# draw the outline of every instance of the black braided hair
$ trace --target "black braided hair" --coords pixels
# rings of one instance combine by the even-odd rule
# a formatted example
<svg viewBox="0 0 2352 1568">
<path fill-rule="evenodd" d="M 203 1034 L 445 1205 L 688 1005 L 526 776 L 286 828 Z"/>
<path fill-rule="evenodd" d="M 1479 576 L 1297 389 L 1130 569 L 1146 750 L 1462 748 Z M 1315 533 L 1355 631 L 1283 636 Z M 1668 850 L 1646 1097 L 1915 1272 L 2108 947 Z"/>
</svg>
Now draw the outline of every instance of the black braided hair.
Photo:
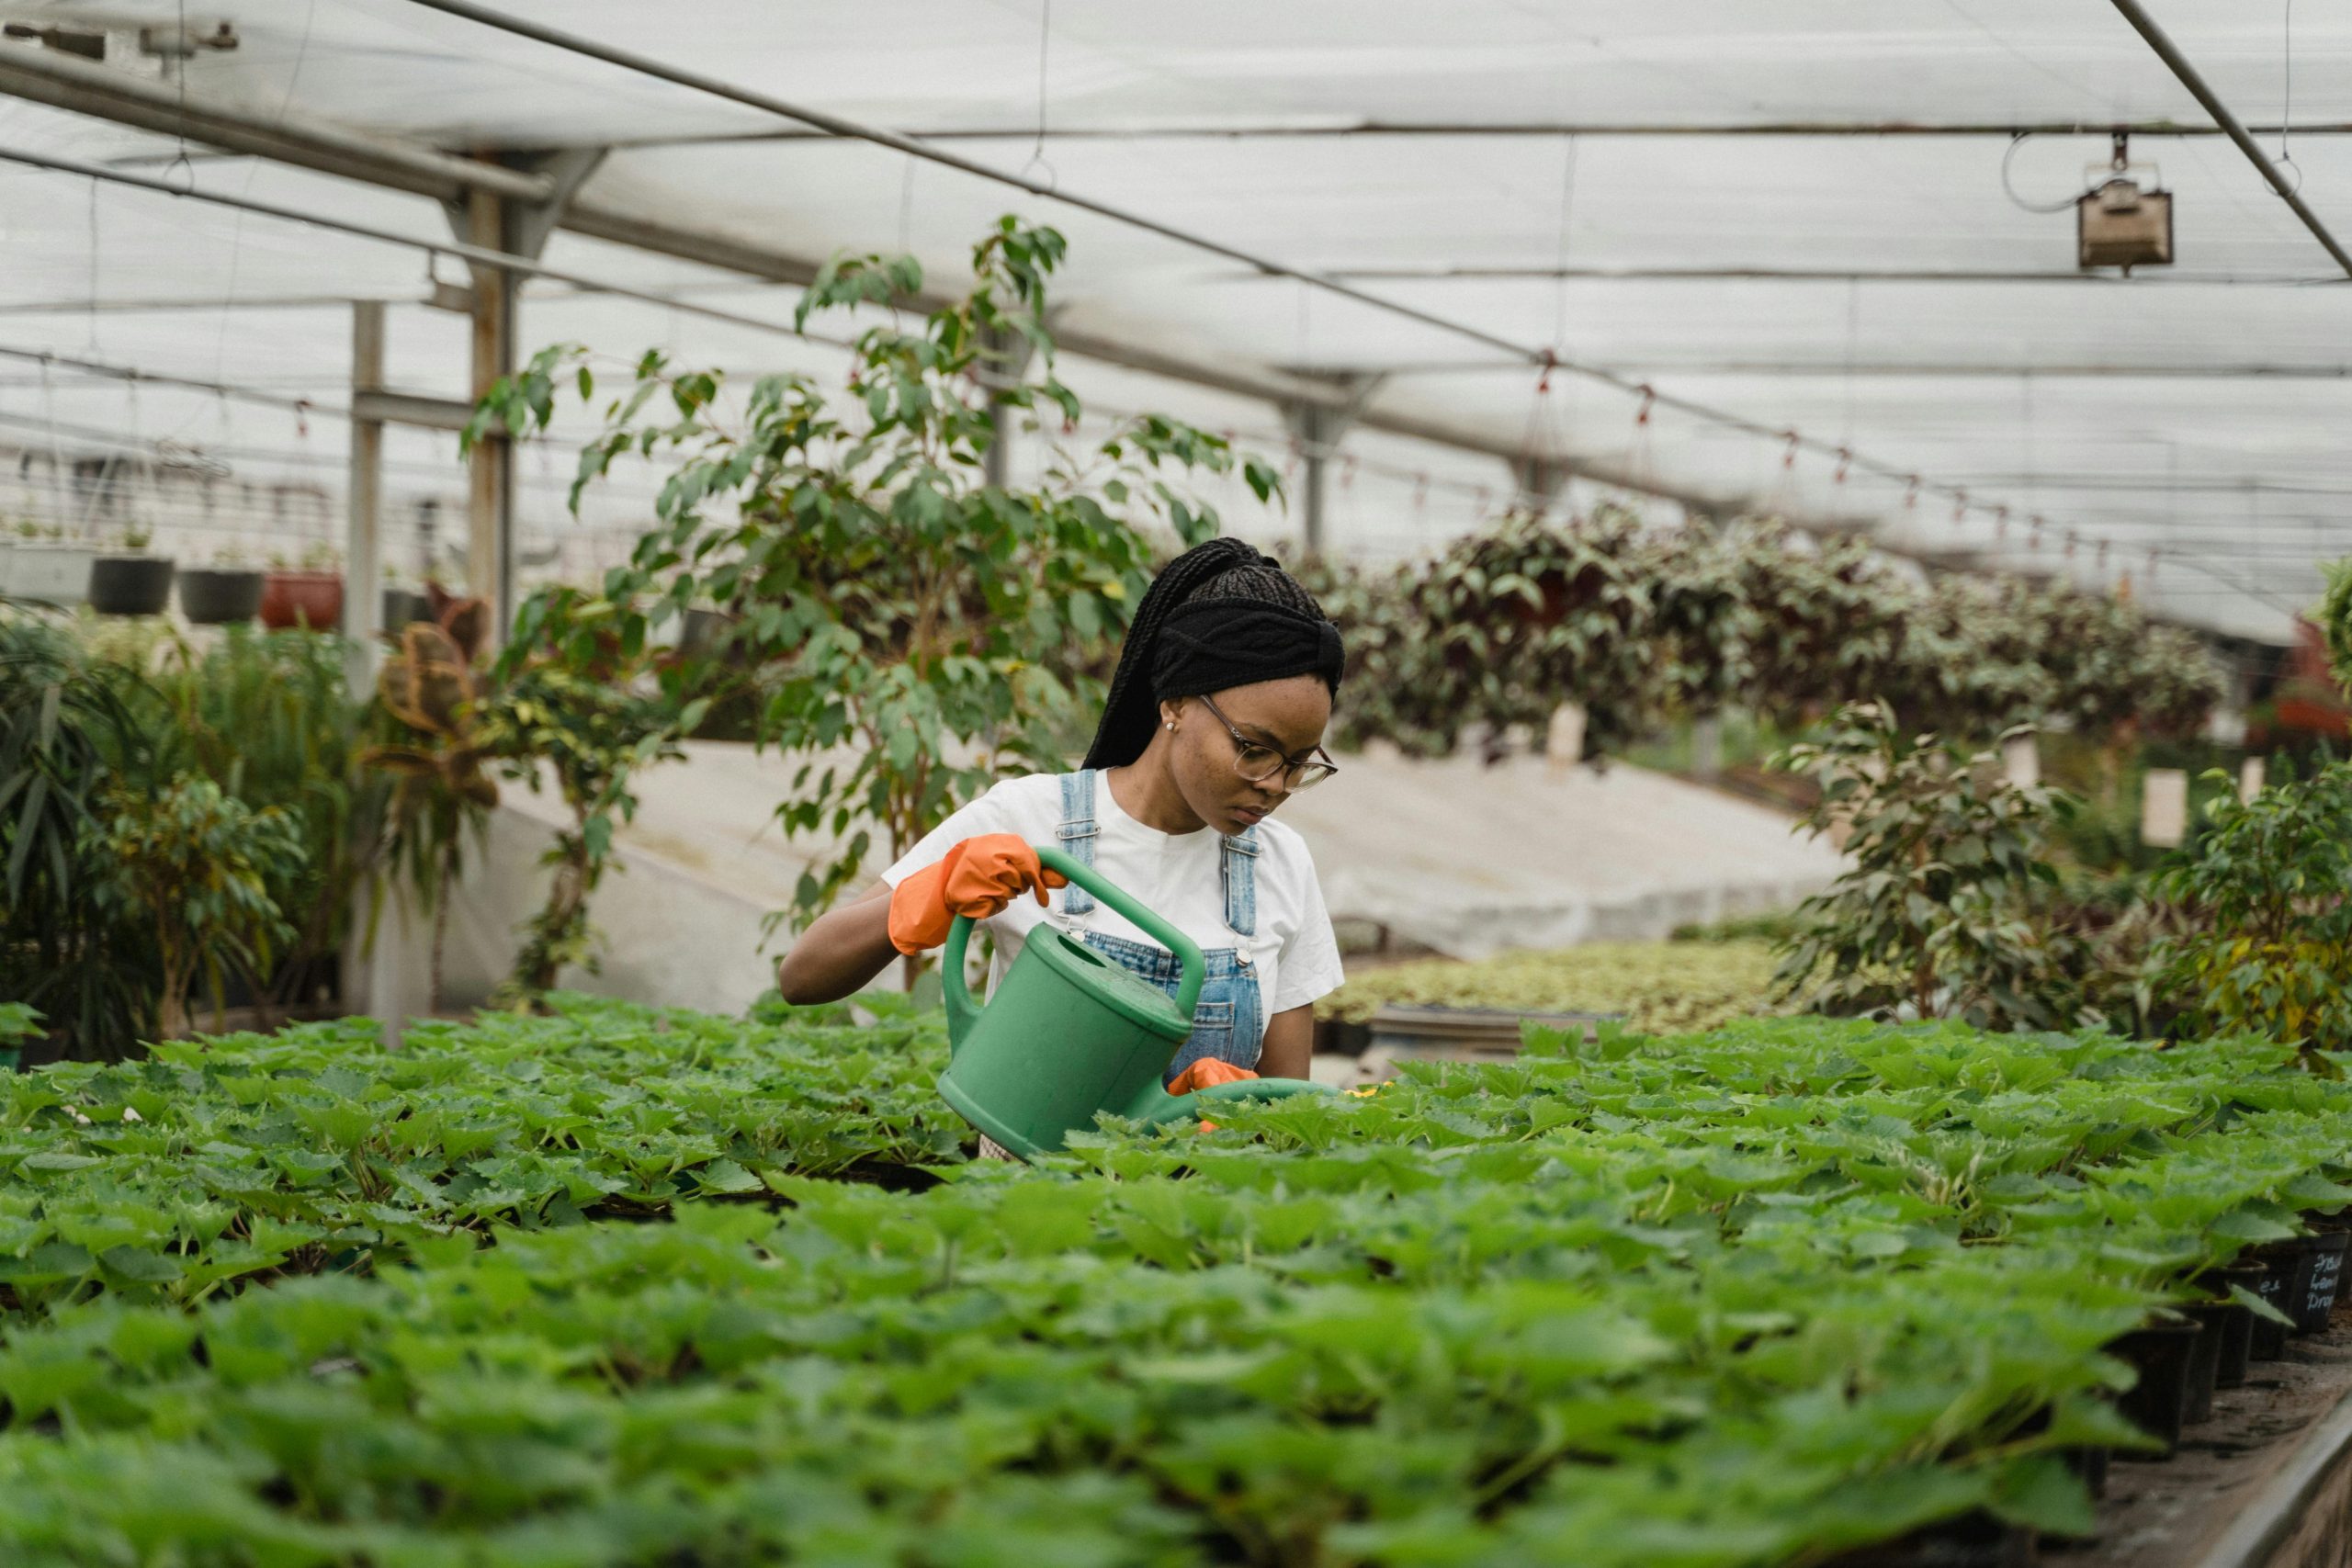
<svg viewBox="0 0 2352 1568">
<path fill-rule="evenodd" d="M 1227 662 L 1211 690 L 1296 673 L 1317 672 L 1336 690 L 1339 677 L 1338 637 L 1314 597 L 1273 559 L 1240 540 L 1220 536 L 1188 550 L 1162 570 L 1145 594 L 1126 634 L 1098 730 L 1083 764 L 1088 770 L 1125 765 L 1141 756 L 1158 722 L 1158 703 L 1167 693 L 1154 688 L 1168 683 L 1161 644 L 1170 617 L 1186 606 L 1227 605 L 1239 614 L 1271 611 L 1289 625 L 1289 645 L 1262 651 L 1239 641 L 1227 650 Z"/>
</svg>

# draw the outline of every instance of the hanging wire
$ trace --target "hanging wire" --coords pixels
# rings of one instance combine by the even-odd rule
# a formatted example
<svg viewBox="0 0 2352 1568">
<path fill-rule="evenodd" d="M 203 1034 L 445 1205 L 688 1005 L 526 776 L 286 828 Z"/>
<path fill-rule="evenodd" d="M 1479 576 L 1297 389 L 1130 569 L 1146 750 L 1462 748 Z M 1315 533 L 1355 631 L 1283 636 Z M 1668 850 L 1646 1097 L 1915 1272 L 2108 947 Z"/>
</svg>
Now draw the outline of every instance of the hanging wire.
<svg viewBox="0 0 2352 1568">
<path fill-rule="evenodd" d="M 99 212 L 99 180 L 94 175 L 89 184 L 87 209 L 87 225 L 89 290 L 88 309 L 85 319 L 85 351 L 94 355 L 101 351 L 98 334 L 101 265 Z"/>
<path fill-rule="evenodd" d="M 1565 348 L 1569 281 L 1566 273 L 1570 249 L 1571 223 L 1578 163 L 1579 138 L 1571 132 L 1566 139 L 1561 196 L 1556 241 L 1556 265 L 1560 271 L 1555 299 L 1555 317 L 1552 337 L 1553 347 L 1556 350 Z"/>
<path fill-rule="evenodd" d="M 175 158 L 166 167 L 162 177 L 169 184 L 175 172 L 185 175 L 184 194 L 196 188 L 197 174 L 187 153 L 187 71 L 192 56 L 187 20 L 186 0 L 177 0 L 177 33 L 169 57 L 174 62 L 177 97 L 176 132 L 177 147 Z"/>
<path fill-rule="evenodd" d="M 2284 104 L 2279 136 L 2279 153 L 2277 161 L 2279 165 L 2293 169 L 2294 189 L 2299 194 L 2303 181 L 2303 171 L 2294 162 L 2289 147 L 2289 139 L 2291 128 L 2293 93 L 2292 15 L 2293 0 L 2284 0 L 2282 36 L 2282 60 L 2284 81 Z"/>
<path fill-rule="evenodd" d="M 1842 446 L 1850 446 L 1854 436 L 1856 382 L 1855 377 L 1859 327 L 1859 279 L 1850 278 L 1847 280 L 1843 376 L 1844 409 L 1844 425 Z M 1841 453 L 1844 463 L 1850 464 L 1850 453 Z M 1840 479 L 1842 483 L 1843 469 L 1841 466 Z"/>
<path fill-rule="evenodd" d="M 1522 471 L 1532 477 L 1544 458 L 1563 454 L 1566 436 L 1551 397 L 1559 352 L 1565 347 L 1568 284 L 1566 273 L 1577 161 L 1578 139 L 1572 133 L 1564 139 L 1564 158 L 1555 239 L 1556 266 L 1559 276 L 1555 289 L 1555 321 L 1547 346 L 1542 351 L 1537 381 L 1531 400 L 1521 445 Z M 1533 508 L 1540 512 L 1548 497 L 1533 496 Z"/>
<path fill-rule="evenodd" d="M 2072 209 L 2088 189 L 2079 190 L 2063 200 L 2044 205 L 2030 201 L 2018 194 L 2011 180 L 2012 162 L 2017 152 L 2033 133 L 2029 131 L 2019 131 L 2014 134 L 2004 153 L 2000 167 L 2001 184 L 2009 199 L 2022 210 L 2040 215 L 2050 215 Z"/>
<path fill-rule="evenodd" d="M 1036 132 L 1030 159 L 1022 171 L 1024 178 L 1039 168 L 1044 171 L 1043 183 L 1050 195 L 1057 186 L 1057 172 L 1045 155 L 1048 121 L 1048 76 L 1051 0 L 1040 0 L 1040 23 L 1038 50 Z"/>
<path fill-rule="evenodd" d="M 902 255 L 911 254 L 911 221 L 914 200 L 914 184 L 919 160 L 910 157 L 905 160 L 900 194 L 897 250 Z"/>
<path fill-rule="evenodd" d="M 1626 470 L 1628 479 L 1637 485 L 1652 480 L 1655 468 L 1653 417 L 1656 402 L 1656 393 L 1646 384 L 1642 387 L 1643 396 L 1635 412 L 1629 446 Z"/>
</svg>

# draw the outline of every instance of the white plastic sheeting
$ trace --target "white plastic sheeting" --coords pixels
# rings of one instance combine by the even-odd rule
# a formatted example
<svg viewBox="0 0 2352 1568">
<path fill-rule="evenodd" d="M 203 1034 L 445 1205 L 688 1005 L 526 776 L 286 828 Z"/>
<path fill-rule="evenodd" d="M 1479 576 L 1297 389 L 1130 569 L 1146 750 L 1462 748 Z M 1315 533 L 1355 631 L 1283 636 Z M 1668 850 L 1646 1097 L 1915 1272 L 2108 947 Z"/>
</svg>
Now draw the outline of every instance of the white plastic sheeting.
<svg viewBox="0 0 2352 1568">
<path fill-rule="evenodd" d="M 887 0 L 846 7 L 514 0 L 512 12 L 899 131 L 956 133 L 955 150 L 1539 347 L 1971 492 L 1964 516 L 1946 498 L 1905 506 L 1906 485 L 1659 409 L 1565 371 L 1550 377 L 1441 332 L 1085 213 L 395 0 L 230 0 L 187 10 L 197 30 L 232 21 L 241 47 L 191 61 L 188 89 L 266 115 L 291 112 L 458 150 L 613 145 L 582 196 L 600 208 L 804 256 L 903 247 L 952 280 L 974 235 L 1006 209 L 1057 223 L 1073 243 L 1058 297 L 1065 327 L 1217 365 L 1382 373 L 1371 407 L 1724 501 L 1881 532 L 1892 546 L 2117 580 L 2179 617 L 2274 639 L 2314 590 L 2313 558 L 2352 550 L 2342 432 L 2352 411 L 2352 285 L 2225 140 L 2142 135 L 2132 147 L 2177 194 L 2178 267 L 2084 280 L 2073 273 L 2073 215 L 2026 212 L 2003 189 L 2004 135 L 1726 135 L 1736 128 L 1802 124 L 2086 127 L 2026 141 L 2008 172 L 2021 197 L 2048 203 L 2077 190 L 2112 121 L 2208 120 L 2114 10 L 2093 0 L 1615 0 L 1148 5 L 1130 0 L 1043 4 Z M 322 297 L 418 298 L 423 258 L 382 245 L 0 164 L 0 341 L 334 400 L 344 383 L 348 323 Z M 1510 491 L 1503 468 L 1357 431 L 1331 494 L 1335 547 L 1385 556 L 1434 544 Z M 84 379 L 0 363 L 0 446 L 30 424 L 237 448 L 246 465 L 301 457 L 286 415 Z M 841 353 L 551 285 L 526 290 L 523 343 L 577 338 L 620 355 L 654 343 L 732 367 L 840 368 Z M 2237 0 L 2158 0 L 2155 15 L 2243 119 L 2273 126 L 2290 112 L 2283 8 Z M 443 239 L 433 202 L 195 149 L 197 183 Z M 548 262 L 785 321 L 792 298 L 714 270 L 560 234 Z M 174 141 L 0 99 L 0 144 L 164 172 Z M 2295 122 L 2352 121 L 2352 12 L 2304 6 L 2291 30 Z M 1285 437 L 1266 408 L 1071 361 L 1067 377 L 1106 405 L 1166 407 L 1281 448 Z M 424 390 L 462 391 L 463 322 L 409 304 L 393 312 L 393 378 Z M 2273 132 L 2319 214 L 2352 236 L 2352 136 Z M 179 0 L 0 0 L 0 17 L 46 24 L 173 25 Z M 524 460 L 525 536 L 559 537 L 560 473 Z M 600 515 L 616 528 L 641 512 L 645 488 L 623 486 Z M 447 444 L 415 441 L 419 495 Z"/>
</svg>

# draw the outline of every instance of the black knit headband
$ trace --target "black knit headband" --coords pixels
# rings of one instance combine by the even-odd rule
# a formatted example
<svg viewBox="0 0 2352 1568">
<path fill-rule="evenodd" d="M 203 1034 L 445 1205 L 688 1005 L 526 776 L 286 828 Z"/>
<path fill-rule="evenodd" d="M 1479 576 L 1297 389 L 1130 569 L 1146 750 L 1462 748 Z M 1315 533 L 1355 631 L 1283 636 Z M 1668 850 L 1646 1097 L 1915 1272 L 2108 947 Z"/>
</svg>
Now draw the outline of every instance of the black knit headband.
<svg viewBox="0 0 2352 1568">
<path fill-rule="evenodd" d="M 1130 764 L 1142 754 L 1158 725 L 1158 702 L 1300 674 L 1317 674 L 1336 694 L 1344 660 L 1340 633 L 1316 608 L 1312 598 L 1271 558 L 1240 540 L 1220 536 L 1188 550 L 1161 570 L 1138 605 L 1108 693 L 1105 710 L 1083 766 L 1097 769 Z"/>
<path fill-rule="evenodd" d="M 1219 598 L 1191 601 L 1172 611 L 1152 651 L 1151 685 L 1156 701 L 1213 693 L 1235 686 L 1305 674 L 1317 674 L 1335 694 L 1342 674 L 1343 650 L 1338 627 L 1326 619 L 1285 606 L 1251 600 Z"/>
</svg>

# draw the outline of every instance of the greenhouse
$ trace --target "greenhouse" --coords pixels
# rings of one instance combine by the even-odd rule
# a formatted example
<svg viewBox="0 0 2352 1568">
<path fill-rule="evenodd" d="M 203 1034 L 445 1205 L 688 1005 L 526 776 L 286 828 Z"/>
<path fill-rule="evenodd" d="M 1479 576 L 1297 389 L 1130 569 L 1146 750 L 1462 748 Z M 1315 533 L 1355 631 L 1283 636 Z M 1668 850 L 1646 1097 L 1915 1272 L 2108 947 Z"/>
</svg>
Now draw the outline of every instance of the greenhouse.
<svg viewBox="0 0 2352 1568">
<path fill-rule="evenodd" d="M 2352 1520 L 2352 20 L 2325 7 L 2165 0 L 1091 6 L 636 6 L 607 0 L 0 0 L 0 1562 L 39 1568 L 716 1568 L 742 1565 L 1358 1568 L 2345 1568 Z"/>
</svg>

